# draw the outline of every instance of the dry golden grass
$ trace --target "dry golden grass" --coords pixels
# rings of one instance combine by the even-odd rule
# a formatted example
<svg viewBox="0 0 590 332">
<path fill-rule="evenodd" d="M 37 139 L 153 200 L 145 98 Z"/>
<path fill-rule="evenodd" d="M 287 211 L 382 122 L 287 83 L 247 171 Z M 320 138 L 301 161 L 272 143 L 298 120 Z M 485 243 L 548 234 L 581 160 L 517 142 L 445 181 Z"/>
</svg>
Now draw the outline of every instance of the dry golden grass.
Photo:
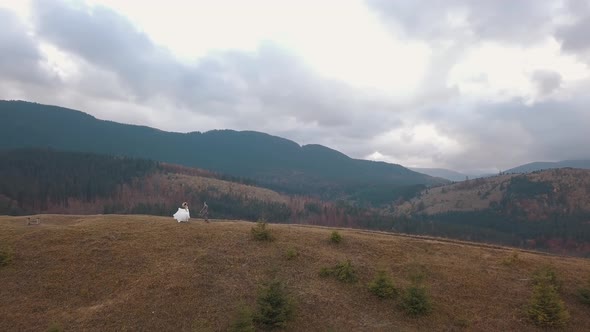
<svg viewBox="0 0 590 332">
<path fill-rule="evenodd" d="M 296 304 L 295 319 L 289 323 L 288 331 L 534 331 L 538 329 L 527 320 L 524 310 L 532 291 L 531 276 L 538 267 L 551 265 L 564 283 L 560 293 L 572 317 L 566 330 L 579 331 L 590 330 L 590 310 L 576 300 L 576 289 L 590 278 L 590 260 L 517 251 L 517 258 L 512 258 L 514 250 L 432 239 L 421 239 L 373 232 L 338 229 L 344 240 L 336 247 L 327 240 L 334 229 L 292 225 L 271 225 L 275 242 L 253 241 L 250 231 L 252 223 L 227 221 L 206 223 L 194 219 L 188 224 L 178 224 L 171 218 L 134 215 L 82 216 L 42 215 L 40 226 L 26 226 L 26 217 L 0 217 L 0 247 L 8 247 L 13 253 L 11 264 L 0 268 L 0 331 L 44 331 L 53 325 L 71 331 L 226 331 L 242 304 L 255 308 L 258 285 L 274 277 L 284 280 Z M 422 274 L 435 306 L 430 316 L 419 318 L 407 317 L 394 300 L 381 300 L 369 292 L 367 285 L 379 270 L 386 270 L 393 278 L 396 286 L 407 288 L 413 275 Z M 318 273 L 322 267 L 329 267 L 347 259 L 351 261 L 361 279 L 355 284 L 345 284 L 331 278 L 321 278 Z M 286 250 L 296 250 L 297 256 L 286 259 Z"/>
</svg>

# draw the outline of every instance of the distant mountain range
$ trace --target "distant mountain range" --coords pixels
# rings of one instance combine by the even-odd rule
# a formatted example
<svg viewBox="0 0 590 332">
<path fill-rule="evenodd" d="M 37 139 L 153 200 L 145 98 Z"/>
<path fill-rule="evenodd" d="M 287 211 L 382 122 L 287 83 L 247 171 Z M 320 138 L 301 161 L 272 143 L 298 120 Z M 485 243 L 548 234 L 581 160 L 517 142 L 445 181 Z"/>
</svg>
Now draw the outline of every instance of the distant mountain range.
<svg viewBox="0 0 590 332">
<path fill-rule="evenodd" d="M 462 173 L 447 169 L 437 168 L 409 168 L 414 171 L 432 176 L 450 180 L 453 181 L 462 181 L 466 180 L 467 175 Z"/>
<path fill-rule="evenodd" d="M 395 187 L 442 184 L 445 180 L 416 172 L 399 165 L 351 158 L 339 152 L 320 145 L 309 145 L 301 146 L 290 140 L 258 132 L 249 131 L 215 130 L 203 133 L 199 132 L 185 133 L 168 132 L 148 127 L 124 124 L 97 119 L 83 112 L 59 107 L 21 101 L 0 101 L 0 149 L 35 147 L 48 147 L 60 150 L 85 152 L 136 157 L 200 168 L 211 171 L 255 180 L 259 185 L 289 193 L 315 194 L 325 197 L 334 197 L 374 185 Z"/>
<path fill-rule="evenodd" d="M 522 165 L 505 171 L 505 173 L 527 173 L 542 170 L 548 169 L 565 168 L 569 168 L 590 169 L 590 160 L 564 160 L 566 161 L 550 162 L 534 162 Z"/>
<path fill-rule="evenodd" d="M 527 173 L 550 169 L 567 168 L 590 169 L 590 160 L 563 160 L 565 161 L 551 162 L 532 162 L 509 169 L 502 173 L 515 174 Z M 497 174 L 484 173 L 476 174 L 469 173 L 469 174 L 459 172 L 452 170 L 440 168 L 419 168 L 411 167 L 410 169 L 414 171 L 432 176 L 441 178 L 456 182 L 463 181 L 467 179 L 472 179 L 476 178 L 493 176 Z"/>
</svg>

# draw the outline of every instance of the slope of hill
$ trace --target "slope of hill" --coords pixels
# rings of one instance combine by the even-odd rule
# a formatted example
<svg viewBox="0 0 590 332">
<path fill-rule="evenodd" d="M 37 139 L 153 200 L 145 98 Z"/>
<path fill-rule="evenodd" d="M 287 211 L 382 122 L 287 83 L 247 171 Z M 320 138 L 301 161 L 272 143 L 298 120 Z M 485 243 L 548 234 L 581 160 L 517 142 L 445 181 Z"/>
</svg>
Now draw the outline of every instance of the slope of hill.
<svg viewBox="0 0 590 332">
<path fill-rule="evenodd" d="M 168 132 L 142 126 L 129 125 L 100 120 L 81 112 L 58 107 L 18 101 L 0 101 L 0 148 L 49 147 L 64 150 L 132 156 L 200 168 L 235 176 L 252 178 L 262 185 L 270 188 L 293 193 L 308 194 L 312 193 L 332 197 L 340 195 L 344 189 L 354 185 L 387 184 L 395 186 L 442 183 L 443 180 L 412 171 L 399 165 L 350 158 L 343 154 L 319 145 L 300 146 L 292 141 L 262 133 L 246 131 L 216 130 L 203 133 L 195 132 L 187 134 Z"/>
<path fill-rule="evenodd" d="M 17 149 L 0 152 L 0 214 L 62 213 L 85 214 L 108 213 L 146 213 L 160 215 L 169 215 L 174 212 L 181 202 L 188 201 L 197 211 L 206 199 L 217 217 L 241 218 L 253 220 L 264 217 L 274 220 L 289 220 L 290 212 L 289 205 L 294 206 L 293 199 L 268 189 L 221 179 L 219 175 L 207 171 L 140 159 L 108 156 L 86 153 L 64 152 L 45 149 Z"/>
<path fill-rule="evenodd" d="M 256 311 L 259 287 L 271 279 L 283 280 L 295 306 L 294 318 L 287 323 L 286 331 L 430 331 L 453 330 L 494 331 L 538 331 L 537 327 L 528 320 L 525 309 L 533 292 L 533 275 L 539 268 L 552 267 L 561 283 L 559 294 L 571 316 L 566 330 L 582 331 L 590 329 L 589 309 L 577 300 L 577 291 L 590 277 L 589 260 L 553 256 L 473 245 L 340 229 L 344 241 L 338 245 L 329 244 L 331 229 L 282 225 L 269 225 L 276 239 L 270 243 L 256 242 L 250 236 L 251 222 L 222 222 L 177 224 L 169 218 L 142 216 L 79 216 L 41 215 L 40 226 L 26 226 L 26 217 L 0 217 L 0 244 L 4 250 L 13 252 L 12 259 L 6 266 L 0 266 L 0 331 L 42 331 L 54 327 L 65 331 L 144 330 L 192 331 L 226 331 L 236 319 L 240 305 Z M 401 291 L 410 286 L 413 280 L 420 280 L 433 304 L 430 316 L 410 317 L 400 306 L 400 299 L 381 300 L 369 292 L 367 286 L 380 269 L 386 271 Z M 358 282 L 349 284 L 320 276 L 320 270 L 348 259 L 357 272 Z M 289 250 L 297 255 L 286 255 Z"/>
<path fill-rule="evenodd" d="M 21 215 L 40 213 L 90 214 L 137 213 L 168 216 L 175 211 L 181 202 L 187 201 L 194 214 L 198 212 L 204 201 L 208 203 L 210 212 L 214 218 L 236 218 L 253 221 L 261 219 L 274 222 L 290 222 L 340 226 L 377 228 L 379 217 L 368 209 L 357 208 L 345 202 L 336 203 L 305 196 L 291 196 L 253 185 L 251 181 L 210 172 L 204 170 L 134 158 L 109 156 L 96 154 L 58 151 L 47 149 L 15 149 L 0 152 L 0 214 Z M 394 192 L 392 197 L 403 194 Z"/>
<path fill-rule="evenodd" d="M 466 179 L 467 175 L 452 170 L 439 168 L 416 168 L 414 166 L 411 170 L 421 173 L 429 175 L 435 177 L 446 179 L 452 181 L 463 181 Z"/>
<path fill-rule="evenodd" d="M 590 169 L 590 160 L 564 160 L 566 161 L 552 162 L 536 162 L 530 163 L 513 168 L 506 171 L 505 173 L 528 173 L 540 170 L 554 169 L 559 168 L 569 168 Z"/>
<path fill-rule="evenodd" d="M 397 212 L 402 213 L 411 213 L 421 206 L 420 213 L 433 214 L 455 211 L 470 211 L 504 207 L 529 219 L 546 219 L 557 213 L 563 214 L 582 213 L 590 212 L 590 170 L 576 169 L 551 169 L 553 170 L 539 171 L 527 175 L 507 174 L 486 178 L 480 178 L 459 183 L 425 190 L 416 198 L 399 206 Z"/>
<path fill-rule="evenodd" d="M 392 213 L 397 216 L 421 220 L 412 225 L 427 233 L 494 242 L 501 242 L 516 245 L 530 245 L 537 248 L 566 252 L 577 252 L 582 255 L 590 255 L 590 170 L 576 169 L 552 169 L 523 175 L 515 174 L 506 174 L 488 178 L 481 178 L 445 186 L 425 190 L 412 199 L 394 204 Z M 434 228 L 426 225 L 435 221 Z"/>
</svg>

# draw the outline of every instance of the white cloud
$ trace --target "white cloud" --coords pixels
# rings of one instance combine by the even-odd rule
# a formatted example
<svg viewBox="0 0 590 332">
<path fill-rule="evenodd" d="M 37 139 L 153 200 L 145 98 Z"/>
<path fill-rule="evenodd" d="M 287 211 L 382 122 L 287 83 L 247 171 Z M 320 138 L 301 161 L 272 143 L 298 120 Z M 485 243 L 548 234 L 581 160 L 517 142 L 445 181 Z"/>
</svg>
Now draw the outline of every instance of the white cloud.
<svg viewBox="0 0 590 332">
<path fill-rule="evenodd" d="M 441 132 L 434 124 L 426 123 L 419 123 L 415 124 L 408 124 L 402 127 L 390 130 L 379 135 L 373 138 L 370 145 L 379 149 L 366 157 L 367 159 L 378 160 L 397 163 L 412 167 L 427 164 L 439 164 L 446 158 L 451 158 L 462 152 L 463 146 L 452 137 Z"/>
<path fill-rule="evenodd" d="M 465 57 L 453 67 L 448 78 L 448 85 L 457 85 L 463 95 L 491 101 L 505 101 L 515 98 L 522 98 L 531 102 L 540 96 L 537 88 L 530 78 L 536 71 L 549 69 L 560 76 L 565 84 L 590 77 L 590 72 L 585 64 L 568 55 L 561 54 L 559 44 L 551 39 L 546 42 L 537 46 L 525 48 L 504 45 L 497 43 L 484 43 L 467 51 Z"/>
<path fill-rule="evenodd" d="M 261 42 L 269 41 L 298 55 L 318 72 L 328 78 L 342 80 L 359 87 L 383 90 L 401 96 L 411 93 L 423 77 L 429 59 L 430 49 L 426 44 L 415 41 L 401 41 L 387 33 L 371 11 L 359 0 L 281 2 L 265 0 L 239 2 L 227 0 L 217 1 L 159 1 L 125 2 L 110 0 L 93 0 L 95 4 L 107 5 L 126 15 L 136 26 L 144 31 L 156 42 L 167 47 L 185 61 L 206 57 L 212 50 L 222 51 L 232 49 L 255 54 Z"/>
</svg>

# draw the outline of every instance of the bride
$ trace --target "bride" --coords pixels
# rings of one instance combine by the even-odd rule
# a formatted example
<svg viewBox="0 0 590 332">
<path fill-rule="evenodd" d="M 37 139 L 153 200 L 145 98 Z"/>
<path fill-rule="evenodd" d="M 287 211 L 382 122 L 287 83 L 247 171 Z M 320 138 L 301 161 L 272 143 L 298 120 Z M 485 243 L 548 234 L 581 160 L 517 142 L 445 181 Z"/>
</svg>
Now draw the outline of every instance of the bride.
<svg viewBox="0 0 590 332">
<path fill-rule="evenodd" d="M 188 222 L 190 218 L 190 215 L 188 206 L 187 202 L 183 202 L 182 205 L 182 207 L 178 209 L 178 210 L 173 216 L 179 223 L 182 222 Z"/>
</svg>

